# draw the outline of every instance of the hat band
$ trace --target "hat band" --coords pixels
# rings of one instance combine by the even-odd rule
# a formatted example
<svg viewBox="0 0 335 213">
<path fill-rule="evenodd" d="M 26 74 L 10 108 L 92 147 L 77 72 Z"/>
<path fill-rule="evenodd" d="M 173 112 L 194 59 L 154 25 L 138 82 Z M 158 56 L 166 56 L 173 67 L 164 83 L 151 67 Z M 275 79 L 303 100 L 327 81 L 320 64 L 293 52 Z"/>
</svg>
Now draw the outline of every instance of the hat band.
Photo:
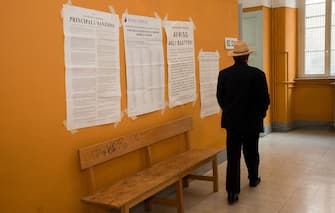
<svg viewBox="0 0 335 213">
<path fill-rule="evenodd" d="M 240 50 L 242 51 L 234 50 L 233 52 L 238 54 L 242 53 L 249 52 L 248 48 L 247 50 Z"/>
</svg>

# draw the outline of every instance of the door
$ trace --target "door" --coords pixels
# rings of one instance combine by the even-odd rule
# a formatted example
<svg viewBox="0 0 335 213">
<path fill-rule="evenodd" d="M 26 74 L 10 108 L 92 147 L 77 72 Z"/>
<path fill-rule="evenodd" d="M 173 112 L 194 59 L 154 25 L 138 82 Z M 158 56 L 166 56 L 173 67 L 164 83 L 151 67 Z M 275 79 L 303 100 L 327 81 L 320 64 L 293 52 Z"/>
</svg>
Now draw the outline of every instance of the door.
<svg viewBox="0 0 335 213">
<path fill-rule="evenodd" d="M 250 53 L 248 65 L 256 67 L 264 71 L 263 58 L 263 48 L 264 50 L 263 41 L 264 36 L 263 33 L 264 32 L 263 25 L 263 11 L 253 11 L 251 12 L 244 12 L 243 11 L 240 25 L 242 30 L 241 35 L 241 39 L 246 41 L 248 44 L 250 49 L 256 50 L 256 52 L 251 54 Z M 264 128 L 264 134 L 262 133 L 261 135 L 267 134 L 272 131 L 271 130 L 271 125 L 265 125 Z"/>
<path fill-rule="evenodd" d="M 254 11 L 252 12 L 246 12 L 242 13 L 242 31 L 241 36 L 242 34 L 242 40 L 245 40 L 248 44 L 250 49 L 256 50 L 256 52 L 249 55 L 249 65 L 252 66 L 256 67 L 262 70 L 263 70 L 263 15 L 262 11 Z"/>
</svg>

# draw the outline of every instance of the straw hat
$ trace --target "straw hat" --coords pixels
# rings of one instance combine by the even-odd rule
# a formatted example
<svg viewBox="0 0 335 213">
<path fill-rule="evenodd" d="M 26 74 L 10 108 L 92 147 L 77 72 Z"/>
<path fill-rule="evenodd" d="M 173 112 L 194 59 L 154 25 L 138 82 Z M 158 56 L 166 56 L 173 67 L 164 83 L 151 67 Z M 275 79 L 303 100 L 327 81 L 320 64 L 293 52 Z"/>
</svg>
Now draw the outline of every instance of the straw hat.
<svg viewBox="0 0 335 213">
<path fill-rule="evenodd" d="M 256 51 L 254 50 L 249 49 L 248 45 L 247 44 L 245 41 L 236 41 L 234 45 L 234 49 L 233 50 L 228 52 L 228 56 L 237 56 L 250 55 L 248 54 L 252 53 Z"/>
</svg>

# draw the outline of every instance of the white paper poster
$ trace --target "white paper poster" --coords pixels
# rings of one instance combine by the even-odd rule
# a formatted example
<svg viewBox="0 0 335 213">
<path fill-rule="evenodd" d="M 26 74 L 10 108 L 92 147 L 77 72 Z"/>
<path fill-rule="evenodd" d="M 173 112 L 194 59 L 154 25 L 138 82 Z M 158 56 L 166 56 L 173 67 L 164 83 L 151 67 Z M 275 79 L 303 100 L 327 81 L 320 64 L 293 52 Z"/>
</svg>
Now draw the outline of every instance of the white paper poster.
<svg viewBox="0 0 335 213">
<path fill-rule="evenodd" d="M 119 48 L 119 19 L 117 15 L 73 6 L 66 4 L 63 7 L 64 42 L 65 54 L 66 82 L 67 127 L 67 129 L 72 130 L 80 128 L 117 122 L 121 120 L 121 110 L 120 71 Z"/>
<path fill-rule="evenodd" d="M 194 42 L 194 29 L 193 22 L 169 21 L 165 21 L 165 29 L 167 36 L 167 49 L 168 71 L 168 80 L 169 102 L 169 106 L 173 107 L 195 101 L 196 99 L 196 90 L 195 67 Z"/>
<path fill-rule="evenodd" d="M 200 83 L 201 108 L 200 117 L 203 118 L 215 114 L 219 113 L 219 106 L 216 97 L 217 81 L 219 70 L 219 52 L 210 52 L 200 51 L 199 56 Z"/>
<path fill-rule="evenodd" d="M 162 29 L 161 20 L 157 18 L 148 17 L 125 14 L 123 17 L 124 37 L 125 43 L 126 65 L 128 112 L 128 117 L 135 117 L 139 115 L 159 110 L 165 108 L 164 86 L 165 82 L 164 77 L 164 61 L 162 41 Z"/>
</svg>

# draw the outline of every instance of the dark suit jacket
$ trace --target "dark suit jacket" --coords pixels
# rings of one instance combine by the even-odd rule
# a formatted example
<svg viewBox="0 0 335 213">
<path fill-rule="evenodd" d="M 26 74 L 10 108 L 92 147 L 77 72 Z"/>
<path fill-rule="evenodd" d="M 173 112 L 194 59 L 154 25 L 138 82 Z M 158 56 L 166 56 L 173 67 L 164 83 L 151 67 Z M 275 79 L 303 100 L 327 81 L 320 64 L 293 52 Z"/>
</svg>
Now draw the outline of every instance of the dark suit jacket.
<svg viewBox="0 0 335 213">
<path fill-rule="evenodd" d="M 235 64 L 219 72 L 217 91 L 217 99 L 222 111 L 221 127 L 230 130 L 240 132 L 263 132 L 263 121 L 270 102 L 265 74 L 259 68 L 252 67 L 245 63 L 239 64 Z"/>
</svg>

